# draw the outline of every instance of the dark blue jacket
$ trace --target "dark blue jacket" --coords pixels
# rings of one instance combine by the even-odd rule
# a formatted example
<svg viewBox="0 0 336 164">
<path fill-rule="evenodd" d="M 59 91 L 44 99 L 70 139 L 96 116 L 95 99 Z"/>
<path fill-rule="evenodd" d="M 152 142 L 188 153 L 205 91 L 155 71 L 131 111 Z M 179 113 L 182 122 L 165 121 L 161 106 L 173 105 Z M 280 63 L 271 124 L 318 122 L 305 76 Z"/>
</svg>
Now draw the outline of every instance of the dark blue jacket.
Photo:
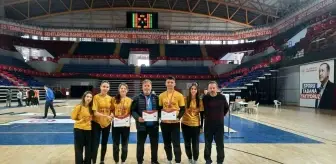
<svg viewBox="0 0 336 164">
<path fill-rule="evenodd" d="M 131 109 L 132 115 L 134 118 L 136 122 L 136 126 L 137 130 L 146 130 L 146 123 L 141 123 L 138 121 L 139 117 L 142 117 L 142 113 L 145 109 L 146 111 L 146 99 L 144 94 L 142 93 L 141 92 L 138 96 L 134 97 L 131 105 Z M 155 124 L 152 126 L 156 127 L 159 125 L 159 121 L 161 110 L 159 106 L 159 97 L 153 94 L 149 95 L 151 96 L 152 109 L 154 110 L 158 110 L 158 120 L 152 124 Z"/>
</svg>

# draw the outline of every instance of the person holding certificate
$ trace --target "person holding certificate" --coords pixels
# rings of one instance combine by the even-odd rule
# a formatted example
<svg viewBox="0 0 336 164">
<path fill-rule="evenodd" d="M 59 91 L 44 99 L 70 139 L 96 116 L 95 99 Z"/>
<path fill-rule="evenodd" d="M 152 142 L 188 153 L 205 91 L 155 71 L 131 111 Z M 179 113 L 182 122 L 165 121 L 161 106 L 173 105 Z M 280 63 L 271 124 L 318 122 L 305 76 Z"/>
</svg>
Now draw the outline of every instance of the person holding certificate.
<svg viewBox="0 0 336 164">
<path fill-rule="evenodd" d="M 98 152 L 100 137 L 102 134 L 101 145 L 101 153 L 100 164 L 104 164 L 104 162 L 107 146 L 108 139 L 110 132 L 113 115 L 111 111 L 111 102 L 112 98 L 108 95 L 108 92 L 110 88 L 109 82 L 104 80 L 101 84 L 100 87 L 100 93 L 94 96 L 93 101 L 93 105 L 92 109 L 94 114 L 93 120 L 91 124 L 92 128 L 92 148 L 91 155 L 93 163 L 95 164 Z"/>
<path fill-rule="evenodd" d="M 137 149 L 136 151 L 138 164 L 143 164 L 144 149 L 144 145 L 148 134 L 149 135 L 151 150 L 151 164 L 158 164 L 158 156 L 157 152 L 158 152 L 159 127 L 159 123 L 158 123 L 160 115 L 159 104 L 159 98 L 152 91 L 152 82 L 147 79 L 142 82 L 142 92 L 138 96 L 134 97 L 131 107 L 132 115 L 136 121 L 137 135 Z"/>
<path fill-rule="evenodd" d="M 92 110 L 92 104 L 93 106 L 92 100 L 93 96 L 91 92 L 90 91 L 86 91 L 83 95 L 81 101 L 81 103 L 75 106 L 71 113 L 71 119 L 75 120 L 74 127 L 74 136 L 75 158 L 75 164 L 91 164 L 91 122 L 93 113 Z M 83 161 L 83 158 L 83 148 L 85 148 L 85 157 Z"/>
<path fill-rule="evenodd" d="M 184 141 L 185 148 L 187 157 L 188 157 L 189 161 L 190 164 L 194 164 L 197 162 L 199 155 L 199 141 L 200 129 L 202 128 L 203 122 L 203 104 L 198 92 L 198 84 L 196 83 L 192 83 L 192 84 L 189 88 L 189 93 L 186 99 L 186 111 L 183 116 L 182 119 L 182 130 Z"/>
<path fill-rule="evenodd" d="M 112 100 L 111 104 L 112 110 L 112 112 L 114 116 L 112 131 L 113 149 L 113 157 L 115 162 L 119 164 L 119 152 L 120 138 L 121 140 L 122 149 L 121 154 L 121 160 L 124 164 L 127 158 L 128 148 L 128 144 L 130 132 L 130 126 L 131 122 L 130 115 L 130 108 L 132 103 L 132 99 L 126 96 L 128 91 L 128 85 L 125 83 L 121 83 L 118 88 L 119 92 Z"/>
<path fill-rule="evenodd" d="M 213 140 L 215 140 L 217 152 L 217 164 L 223 164 L 225 155 L 224 152 L 224 117 L 229 110 L 229 106 L 225 97 L 225 96 L 218 92 L 218 85 L 216 81 L 211 81 L 208 85 L 209 94 L 205 95 L 202 100 L 204 107 L 204 119 L 205 117 L 204 126 L 205 148 L 204 153 L 204 157 L 206 161 L 206 164 L 212 164 L 211 156 L 211 152 L 212 144 Z"/>
<path fill-rule="evenodd" d="M 172 143 L 173 145 L 174 153 L 176 164 L 178 164 L 181 162 L 181 158 L 180 135 L 180 120 L 184 113 L 185 109 L 185 105 L 184 96 L 179 92 L 174 89 L 175 85 L 176 85 L 174 77 L 168 77 L 166 80 L 166 84 L 167 90 L 159 95 L 159 105 L 162 109 L 161 114 L 161 127 L 164 144 L 164 147 L 169 164 L 172 160 Z"/>
</svg>

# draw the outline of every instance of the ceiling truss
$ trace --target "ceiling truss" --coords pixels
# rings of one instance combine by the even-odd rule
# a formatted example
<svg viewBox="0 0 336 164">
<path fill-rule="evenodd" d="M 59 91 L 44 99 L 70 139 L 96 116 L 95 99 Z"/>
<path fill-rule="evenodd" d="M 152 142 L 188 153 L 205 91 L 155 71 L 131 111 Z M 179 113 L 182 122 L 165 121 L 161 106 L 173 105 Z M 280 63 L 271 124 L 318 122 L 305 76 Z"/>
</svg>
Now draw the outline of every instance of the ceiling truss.
<svg viewBox="0 0 336 164">
<path fill-rule="evenodd" d="M 24 21 L 49 17 L 58 15 L 69 14 L 75 12 L 110 10 L 128 10 L 161 11 L 167 12 L 188 13 L 197 16 L 202 16 L 217 19 L 247 27 L 269 24 L 279 18 L 277 15 L 277 8 L 264 2 L 268 0 L 9 0 L 5 1 L 3 6 L 8 14 L 6 14 L 7 18 Z"/>
</svg>

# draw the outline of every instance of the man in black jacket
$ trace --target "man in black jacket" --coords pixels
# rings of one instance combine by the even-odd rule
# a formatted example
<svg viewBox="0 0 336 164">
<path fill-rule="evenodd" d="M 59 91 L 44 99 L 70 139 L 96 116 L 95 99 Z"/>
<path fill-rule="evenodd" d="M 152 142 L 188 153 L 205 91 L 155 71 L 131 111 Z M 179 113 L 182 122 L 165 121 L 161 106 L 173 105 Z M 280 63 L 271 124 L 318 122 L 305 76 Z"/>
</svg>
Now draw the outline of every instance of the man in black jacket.
<svg viewBox="0 0 336 164">
<path fill-rule="evenodd" d="M 142 90 L 143 92 L 138 95 L 139 96 L 134 97 L 131 106 L 132 115 L 136 121 L 137 135 L 137 152 L 136 150 L 138 164 L 142 164 L 143 162 L 144 150 L 144 146 L 147 136 L 149 134 L 151 149 L 151 163 L 154 164 L 158 164 L 158 160 L 157 154 L 158 150 L 159 128 L 159 123 L 158 123 L 160 115 L 159 102 L 159 97 L 152 93 L 151 88 L 152 90 L 152 82 L 147 79 L 142 82 Z M 155 111 L 156 109 L 158 116 L 156 121 L 146 122 L 143 118 L 143 114 L 142 116 L 143 111 Z"/>
<path fill-rule="evenodd" d="M 217 155 L 217 164 L 223 164 L 225 155 L 224 150 L 224 117 L 227 113 L 229 109 L 229 106 L 225 97 L 225 96 L 218 92 L 218 85 L 216 81 L 211 81 L 208 85 L 209 94 L 205 95 L 202 100 L 204 107 L 204 117 L 205 119 L 204 124 L 204 128 L 205 146 L 204 157 L 206 161 L 206 164 L 212 164 L 211 156 L 211 152 L 212 142 L 214 139 L 216 143 Z"/>
<path fill-rule="evenodd" d="M 331 72 L 330 71 L 330 65 L 327 63 L 322 63 L 319 68 L 319 79 L 321 83 L 321 86 L 318 91 L 321 96 L 321 98 L 320 99 L 315 101 L 315 107 L 321 109 L 332 109 L 336 108 L 333 106 L 334 101 L 333 100 L 334 98 L 335 84 L 330 81 L 329 77 Z"/>
</svg>

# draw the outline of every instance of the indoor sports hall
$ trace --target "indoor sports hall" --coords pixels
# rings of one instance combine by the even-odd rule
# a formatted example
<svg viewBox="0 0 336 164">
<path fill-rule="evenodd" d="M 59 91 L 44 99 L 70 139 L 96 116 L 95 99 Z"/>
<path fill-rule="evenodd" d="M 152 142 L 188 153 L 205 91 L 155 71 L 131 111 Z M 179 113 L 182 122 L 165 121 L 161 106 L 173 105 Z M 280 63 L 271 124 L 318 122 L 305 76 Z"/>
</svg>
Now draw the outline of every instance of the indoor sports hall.
<svg viewBox="0 0 336 164">
<path fill-rule="evenodd" d="M 226 99 L 228 109 L 222 124 L 225 156 L 224 163 L 243 164 L 334 164 L 336 160 L 334 153 L 336 149 L 336 95 L 335 74 L 336 50 L 336 2 L 331 0 L 198 0 L 5 0 L 0 1 L 0 164 L 75 164 L 76 130 L 76 121 L 71 117 L 86 91 L 91 91 L 93 97 L 103 93 L 103 84 L 108 84 L 107 95 L 112 96 L 111 103 L 121 94 L 121 86 L 127 83 L 126 96 L 134 101 L 140 95 L 145 93 L 143 80 L 150 80 L 151 95 L 156 95 L 160 105 L 162 95 L 168 94 L 170 84 L 167 82 L 174 76 L 173 92 L 169 102 L 169 107 L 175 92 L 182 94 L 187 105 L 194 85 L 200 101 L 205 97 L 211 95 L 211 84 L 216 83 L 216 93 Z M 171 163 L 187 164 L 208 163 L 205 159 L 206 128 L 200 126 L 199 139 L 198 160 L 190 160 L 185 146 L 186 140 L 181 127 L 179 138 L 181 150 L 181 162 L 175 162 L 175 154 Z M 130 123 L 126 164 L 137 164 L 138 122 L 129 114 Z M 102 145 L 98 150 L 97 163 L 116 163 L 113 153 L 113 128 L 108 128 L 109 134 L 104 162 L 100 161 Z M 158 163 L 170 164 L 165 150 L 163 130 L 158 126 Z M 151 143 L 148 135 L 145 143 L 144 164 L 151 164 Z M 211 151 L 212 163 L 217 163 L 217 153 L 219 149 L 213 140 Z M 204 105 L 204 113 L 208 112 L 211 106 Z M 45 108 L 50 109 L 46 118 Z M 56 110 L 54 114 L 51 105 Z"/>
</svg>

